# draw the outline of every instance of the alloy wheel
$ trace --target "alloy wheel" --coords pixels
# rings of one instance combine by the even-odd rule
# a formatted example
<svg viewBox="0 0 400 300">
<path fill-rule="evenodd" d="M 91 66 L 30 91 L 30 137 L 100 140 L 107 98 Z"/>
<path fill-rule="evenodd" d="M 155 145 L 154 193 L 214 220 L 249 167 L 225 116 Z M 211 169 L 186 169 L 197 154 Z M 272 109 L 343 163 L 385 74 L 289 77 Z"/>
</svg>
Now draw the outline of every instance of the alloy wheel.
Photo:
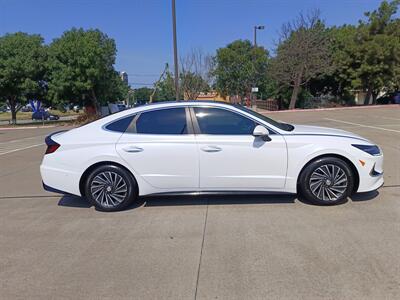
<svg viewBox="0 0 400 300">
<path fill-rule="evenodd" d="M 106 208 L 112 208 L 117 206 L 123 202 L 127 195 L 128 191 L 127 183 L 125 182 L 124 178 L 115 172 L 110 171 L 106 171 L 97 174 L 93 179 L 91 183 L 90 189 L 93 199 L 103 207 Z"/>
<path fill-rule="evenodd" d="M 344 170 L 340 167 L 336 165 L 332 164 L 324 164 L 313 171 L 310 177 L 309 183 L 310 189 L 314 196 L 323 201 L 334 201 L 339 199 L 346 192 L 348 185 L 348 179 L 346 174 Z"/>
</svg>

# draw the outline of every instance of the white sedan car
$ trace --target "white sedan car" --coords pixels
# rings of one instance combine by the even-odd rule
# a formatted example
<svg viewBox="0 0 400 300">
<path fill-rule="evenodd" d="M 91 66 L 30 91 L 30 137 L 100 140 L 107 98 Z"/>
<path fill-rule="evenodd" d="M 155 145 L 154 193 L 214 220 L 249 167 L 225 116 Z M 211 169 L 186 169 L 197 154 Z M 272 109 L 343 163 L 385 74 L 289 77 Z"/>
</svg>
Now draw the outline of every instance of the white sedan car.
<svg viewBox="0 0 400 300">
<path fill-rule="evenodd" d="M 215 102 L 184 101 L 153 104 L 127 110 L 108 116 L 86 125 L 64 132 L 54 133 L 46 138 L 47 150 L 40 168 L 44 186 L 46 190 L 83 196 L 97 208 L 104 211 L 123 210 L 140 196 L 153 194 L 251 192 L 276 193 L 299 193 L 311 202 L 329 205 L 343 202 L 351 193 L 377 190 L 383 183 L 383 156 L 379 147 L 370 141 L 355 134 L 337 129 L 281 123 L 241 106 Z"/>
</svg>

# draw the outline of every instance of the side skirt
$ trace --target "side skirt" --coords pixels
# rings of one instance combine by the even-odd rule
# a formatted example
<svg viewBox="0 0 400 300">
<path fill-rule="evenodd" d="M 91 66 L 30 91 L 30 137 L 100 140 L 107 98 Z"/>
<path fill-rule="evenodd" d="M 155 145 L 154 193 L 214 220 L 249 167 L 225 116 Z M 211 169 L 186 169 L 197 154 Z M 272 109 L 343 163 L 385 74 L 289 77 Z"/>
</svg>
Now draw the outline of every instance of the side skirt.
<svg viewBox="0 0 400 300">
<path fill-rule="evenodd" d="M 141 196 L 142 197 L 147 197 L 168 196 L 192 196 L 213 195 L 296 195 L 296 193 L 284 192 L 276 192 L 270 191 L 272 192 L 264 191 L 189 191 L 184 191 L 178 192 L 180 191 L 176 192 L 166 192 L 154 193 Z"/>
</svg>

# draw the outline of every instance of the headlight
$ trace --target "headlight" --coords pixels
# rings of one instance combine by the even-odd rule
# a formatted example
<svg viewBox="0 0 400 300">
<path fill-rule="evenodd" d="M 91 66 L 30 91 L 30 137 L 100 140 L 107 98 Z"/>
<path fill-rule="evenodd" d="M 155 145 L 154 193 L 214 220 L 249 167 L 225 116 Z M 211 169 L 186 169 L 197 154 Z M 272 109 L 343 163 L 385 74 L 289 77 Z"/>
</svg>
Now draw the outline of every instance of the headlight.
<svg viewBox="0 0 400 300">
<path fill-rule="evenodd" d="M 368 145 L 352 144 L 352 146 L 357 148 L 371 155 L 376 156 L 381 154 L 380 148 L 376 145 Z"/>
</svg>

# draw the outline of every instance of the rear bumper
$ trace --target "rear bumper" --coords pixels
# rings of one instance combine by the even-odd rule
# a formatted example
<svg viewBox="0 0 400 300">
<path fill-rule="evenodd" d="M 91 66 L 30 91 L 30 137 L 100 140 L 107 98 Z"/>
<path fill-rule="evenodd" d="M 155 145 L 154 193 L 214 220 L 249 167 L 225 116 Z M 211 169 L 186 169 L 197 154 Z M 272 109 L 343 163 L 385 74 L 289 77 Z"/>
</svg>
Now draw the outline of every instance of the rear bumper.
<svg viewBox="0 0 400 300">
<path fill-rule="evenodd" d="M 46 191 L 56 193 L 58 194 L 71 195 L 70 193 L 56 189 L 47 185 L 42 181 L 43 189 Z"/>
<path fill-rule="evenodd" d="M 81 196 L 79 186 L 80 178 L 80 174 L 64 169 L 60 169 L 52 167 L 46 166 L 43 162 L 40 167 L 40 171 L 42 179 L 43 186 L 45 190 L 52 192 L 63 194 L 71 194 Z"/>
</svg>

